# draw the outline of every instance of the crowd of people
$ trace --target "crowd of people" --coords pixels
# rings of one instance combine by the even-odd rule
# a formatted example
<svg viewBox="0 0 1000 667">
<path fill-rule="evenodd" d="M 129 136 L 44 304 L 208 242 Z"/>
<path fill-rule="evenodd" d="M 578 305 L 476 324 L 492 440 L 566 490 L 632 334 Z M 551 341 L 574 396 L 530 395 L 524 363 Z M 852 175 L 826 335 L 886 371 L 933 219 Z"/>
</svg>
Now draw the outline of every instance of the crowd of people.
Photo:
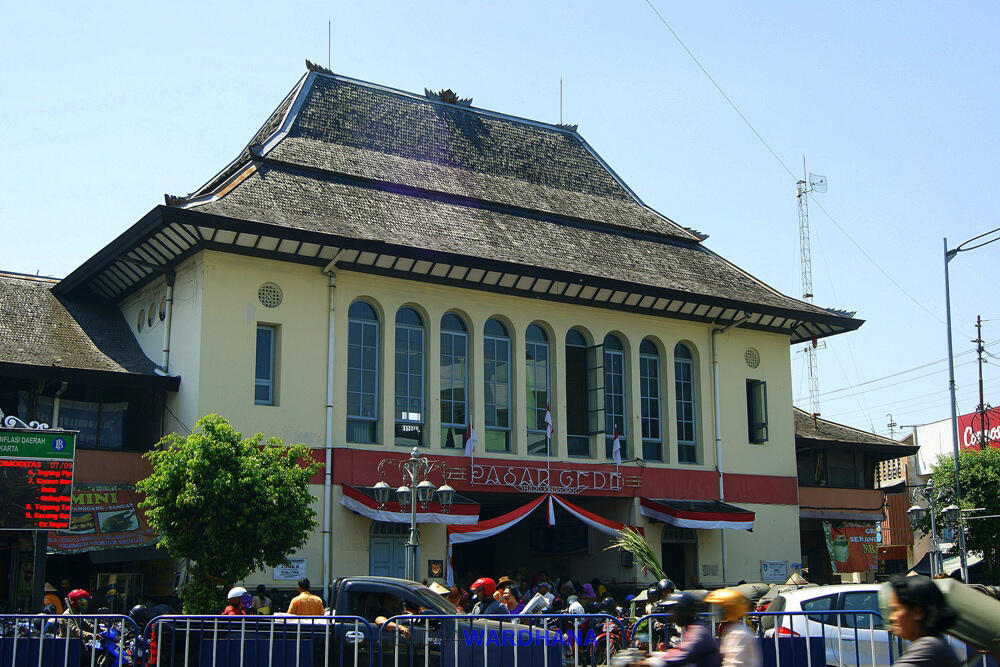
<svg viewBox="0 0 1000 667">
<path fill-rule="evenodd" d="M 610 595 L 607 587 L 598 577 L 584 583 L 568 578 L 558 578 L 553 582 L 544 570 L 529 579 L 521 576 L 520 572 L 514 572 L 512 576 L 504 575 L 495 580 L 489 577 L 480 577 L 465 588 L 453 586 L 449 589 L 434 583 L 430 587 L 447 599 L 462 613 L 478 614 L 525 615 L 544 612 L 577 614 L 609 612 L 618 605 Z"/>
</svg>

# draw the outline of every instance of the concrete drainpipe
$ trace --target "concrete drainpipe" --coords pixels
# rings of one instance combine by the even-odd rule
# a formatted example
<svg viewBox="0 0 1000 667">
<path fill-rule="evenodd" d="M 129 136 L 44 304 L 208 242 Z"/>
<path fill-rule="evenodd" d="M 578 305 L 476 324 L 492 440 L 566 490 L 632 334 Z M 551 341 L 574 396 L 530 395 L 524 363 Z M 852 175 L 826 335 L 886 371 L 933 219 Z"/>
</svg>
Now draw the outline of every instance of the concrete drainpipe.
<svg viewBox="0 0 1000 667">
<path fill-rule="evenodd" d="M 334 604 L 331 598 L 331 572 L 332 566 L 331 549 L 332 527 L 332 478 L 333 456 L 333 426 L 334 414 L 333 405 L 334 383 L 334 363 L 335 341 L 334 331 L 335 319 L 335 294 L 336 282 L 335 267 L 341 251 L 339 251 L 323 270 L 329 278 L 328 360 L 327 367 L 327 386 L 325 412 L 326 423 L 325 446 L 323 524 L 323 584 L 324 598 L 329 606 Z"/>
<path fill-rule="evenodd" d="M 741 318 L 721 328 L 712 328 L 711 333 L 711 350 L 715 443 L 716 465 L 718 477 L 719 493 L 720 502 L 725 502 L 724 479 L 722 449 L 722 427 L 720 397 L 720 368 L 717 349 L 718 344 L 717 335 L 725 332 L 750 318 L 744 314 Z M 722 578 L 724 584 L 728 583 L 728 574 L 726 529 L 722 529 L 720 533 L 722 557 Z"/>
</svg>

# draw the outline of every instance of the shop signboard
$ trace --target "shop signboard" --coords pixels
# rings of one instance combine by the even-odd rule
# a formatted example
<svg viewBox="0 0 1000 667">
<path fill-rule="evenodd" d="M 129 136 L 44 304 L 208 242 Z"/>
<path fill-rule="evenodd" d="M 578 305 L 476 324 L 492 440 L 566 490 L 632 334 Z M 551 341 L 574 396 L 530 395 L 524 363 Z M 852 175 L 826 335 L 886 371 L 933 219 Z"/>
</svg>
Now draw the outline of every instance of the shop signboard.
<svg viewBox="0 0 1000 667">
<path fill-rule="evenodd" d="M 273 579 L 279 581 L 296 581 L 307 576 L 307 558 L 289 558 L 287 564 L 278 566 L 274 568 Z"/>
<path fill-rule="evenodd" d="M 70 522 L 75 448 L 77 433 L 72 431 L 26 428 L 2 428 L 0 432 L 0 530 L 30 530 L 37 531 L 69 528 Z"/>
<path fill-rule="evenodd" d="M 73 490 L 73 505 L 69 527 L 61 531 L 50 533 L 48 543 L 49 550 L 58 553 L 77 553 L 111 549 L 142 547 L 154 544 L 158 539 L 156 533 L 148 524 L 144 513 L 138 505 L 142 498 L 133 485 L 121 484 L 101 484 L 85 483 L 76 485 Z"/>
<path fill-rule="evenodd" d="M 551 469 L 544 467 L 525 465 L 506 465 L 472 464 L 470 482 L 472 486 L 506 487 L 525 493 L 577 494 L 589 491 L 620 491 L 623 487 L 623 475 L 616 471 L 600 471 L 577 469 Z"/>
<path fill-rule="evenodd" d="M 788 565 L 787 561 L 774 561 L 760 560 L 761 581 L 766 582 L 785 582 L 788 578 Z"/>
<path fill-rule="evenodd" d="M 832 572 L 836 574 L 877 571 L 878 565 L 877 561 L 878 549 L 881 539 L 880 523 L 874 522 L 861 522 L 843 521 L 837 522 L 823 521 L 826 543 L 831 562 Z"/>
<path fill-rule="evenodd" d="M 962 449 L 973 449 L 979 451 L 984 444 L 994 448 L 1000 448 L 1000 416 L 994 408 L 986 411 L 985 430 L 981 414 L 977 412 L 961 415 L 957 419 L 959 436 Z"/>
</svg>

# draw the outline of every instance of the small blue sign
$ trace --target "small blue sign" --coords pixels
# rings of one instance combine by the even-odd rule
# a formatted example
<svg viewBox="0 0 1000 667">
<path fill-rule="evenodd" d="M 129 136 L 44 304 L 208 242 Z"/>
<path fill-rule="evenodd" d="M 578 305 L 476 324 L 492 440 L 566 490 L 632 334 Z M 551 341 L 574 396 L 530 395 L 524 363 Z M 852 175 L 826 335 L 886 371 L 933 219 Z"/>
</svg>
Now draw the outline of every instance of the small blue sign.
<svg viewBox="0 0 1000 667">
<path fill-rule="evenodd" d="M 52 446 L 55 451 L 59 452 L 63 451 L 66 447 L 66 441 L 62 438 L 57 438 L 52 441 Z"/>
</svg>

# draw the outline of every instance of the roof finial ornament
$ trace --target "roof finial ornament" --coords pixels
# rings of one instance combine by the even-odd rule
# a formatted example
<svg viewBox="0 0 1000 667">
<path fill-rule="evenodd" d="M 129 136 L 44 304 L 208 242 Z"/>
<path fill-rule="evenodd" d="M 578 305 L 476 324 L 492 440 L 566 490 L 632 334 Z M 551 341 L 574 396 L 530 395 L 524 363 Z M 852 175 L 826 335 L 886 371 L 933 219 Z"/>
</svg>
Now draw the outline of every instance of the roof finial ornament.
<svg viewBox="0 0 1000 667">
<path fill-rule="evenodd" d="M 183 205 L 186 201 L 186 197 L 167 194 L 164 194 L 164 198 L 166 206 L 179 206 Z"/>
<path fill-rule="evenodd" d="M 306 67 L 309 71 L 323 74 L 332 75 L 334 74 L 332 70 L 316 63 L 311 62 L 310 60 L 306 59 L 305 61 Z"/>
<path fill-rule="evenodd" d="M 459 98 L 455 92 L 451 88 L 441 90 L 437 92 L 432 91 L 429 89 L 425 88 L 424 95 L 429 99 L 459 106 L 471 107 L 472 103 L 472 98 Z"/>
</svg>

